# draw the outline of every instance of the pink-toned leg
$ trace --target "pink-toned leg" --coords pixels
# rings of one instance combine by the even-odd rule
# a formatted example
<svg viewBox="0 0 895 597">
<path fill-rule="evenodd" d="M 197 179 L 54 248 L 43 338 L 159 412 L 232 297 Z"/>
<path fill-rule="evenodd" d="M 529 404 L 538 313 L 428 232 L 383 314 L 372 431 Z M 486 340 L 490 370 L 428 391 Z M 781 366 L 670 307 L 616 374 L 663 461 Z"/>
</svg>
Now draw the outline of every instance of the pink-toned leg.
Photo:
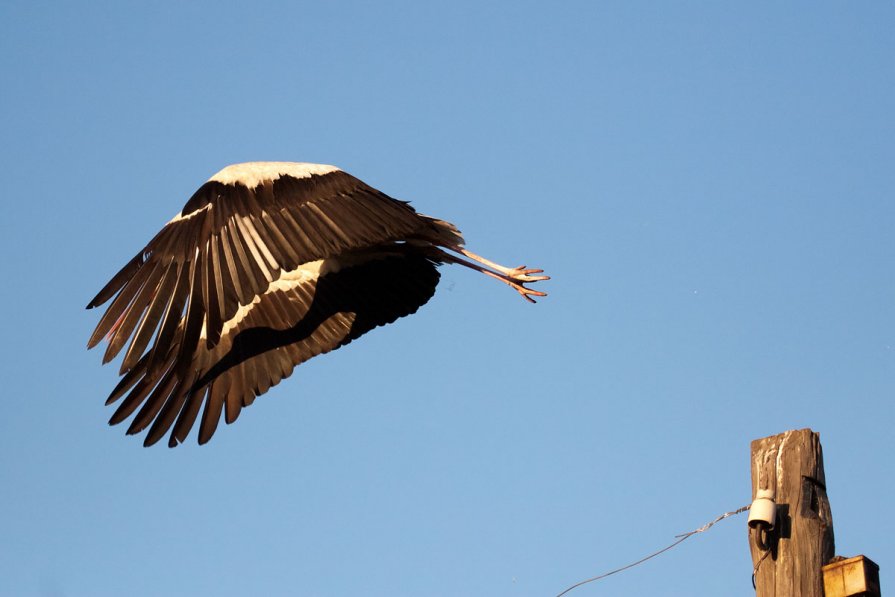
<svg viewBox="0 0 895 597">
<path fill-rule="evenodd" d="M 451 249 L 481 264 L 479 265 L 442 252 L 443 257 L 448 261 L 459 264 L 487 275 L 508 285 L 517 291 L 528 302 L 535 303 L 533 296 L 541 297 L 546 296 L 546 293 L 527 288 L 524 284 L 550 279 L 549 276 L 533 275 L 542 273 L 542 269 L 530 269 L 523 265 L 515 268 L 508 268 L 495 263 L 460 247 L 451 247 Z"/>
<path fill-rule="evenodd" d="M 539 274 L 544 271 L 541 269 L 528 269 L 525 265 L 514 268 L 508 268 L 473 253 L 463 248 L 458 248 L 459 252 L 467 257 L 503 274 L 508 277 L 519 282 L 532 282 L 551 279 L 547 276 L 537 276 L 529 274 Z"/>
</svg>

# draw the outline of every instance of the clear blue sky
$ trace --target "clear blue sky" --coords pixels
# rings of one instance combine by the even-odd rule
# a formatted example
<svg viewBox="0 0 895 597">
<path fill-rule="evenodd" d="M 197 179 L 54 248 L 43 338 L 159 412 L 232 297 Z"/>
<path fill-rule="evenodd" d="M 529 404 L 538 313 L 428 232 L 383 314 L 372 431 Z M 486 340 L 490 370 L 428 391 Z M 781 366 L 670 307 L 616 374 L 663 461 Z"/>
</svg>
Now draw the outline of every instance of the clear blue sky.
<svg viewBox="0 0 895 597">
<path fill-rule="evenodd" d="M 886 587 L 895 558 L 891 512 L 895 369 L 895 60 L 895 9 L 888 3 L 544 2 L 167 3 L 5 1 L 0 9 L 0 152 L 6 210 L 2 229 L 4 409 L 0 422 L 0 595 L 494 595 L 548 597 L 581 579 L 633 561 L 750 499 L 749 441 L 801 426 L 821 432 L 839 554 L 865 553 L 881 564 Z M 439 292 L 418 314 L 303 366 L 204 446 L 148 449 L 105 423 L 112 411 L 102 403 L 118 377 L 84 346 L 99 314 L 83 310 L 94 294 L 182 205 L 199 184 L 225 165 L 250 159 L 333 163 L 423 211 L 458 223 L 473 250 L 510 265 L 540 266 L 553 276 L 547 299 L 530 306 L 505 287 L 462 268 L 445 268 Z M 570 595 L 752 595 L 745 516 L 738 516 L 638 568 L 577 590 Z"/>
</svg>

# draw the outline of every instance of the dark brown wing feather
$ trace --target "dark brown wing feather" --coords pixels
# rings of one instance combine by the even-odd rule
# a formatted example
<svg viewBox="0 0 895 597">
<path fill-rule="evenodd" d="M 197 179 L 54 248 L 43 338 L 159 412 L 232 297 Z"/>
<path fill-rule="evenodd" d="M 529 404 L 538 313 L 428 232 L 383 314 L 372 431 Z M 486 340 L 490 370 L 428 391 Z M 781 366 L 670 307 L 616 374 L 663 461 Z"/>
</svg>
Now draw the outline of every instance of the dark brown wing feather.
<svg viewBox="0 0 895 597">
<path fill-rule="evenodd" d="M 304 263 L 413 236 L 431 225 L 404 202 L 394 200 L 344 172 L 338 171 L 299 179 L 285 175 L 251 189 L 240 185 L 207 181 L 188 201 L 181 217 L 167 224 L 87 305 L 92 309 L 115 297 L 87 344 L 91 348 L 107 337 L 110 341 L 103 360 L 108 363 L 131 341 L 121 368 L 122 375 L 135 366 L 147 349 L 154 355 L 144 366 L 155 375 L 175 342 L 181 346 L 180 356 L 187 361 L 204 323 L 207 349 L 216 346 L 224 324 L 242 304 L 247 304 L 284 270 L 291 270 Z"/>
<path fill-rule="evenodd" d="M 109 422 L 119 423 L 141 407 L 128 430 L 129 434 L 137 433 L 151 425 L 144 443 L 151 446 L 170 431 L 169 447 L 184 442 L 201 411 L 198 442 L 206 443 L 213 435 L 223 414 L 227 423 L 235 421 L 242 408 L 292 373 L 295 366 L 313 357 L 341 347 L 374 328 L 413 313 L 432 297 L 439 278 L 435 263 L 410 245 L 400 245 L 388 254 L 371 254 L 371 260 L 264 294 L 213 349 L 199 343 L 185 373 L 177 373 L 177 349 L 172 349 L 161 372 L 153 376 L 146 370 L 145 361 L 138 362 L 109 399 L 116 399 L 132 388 Z"/>
</svg>

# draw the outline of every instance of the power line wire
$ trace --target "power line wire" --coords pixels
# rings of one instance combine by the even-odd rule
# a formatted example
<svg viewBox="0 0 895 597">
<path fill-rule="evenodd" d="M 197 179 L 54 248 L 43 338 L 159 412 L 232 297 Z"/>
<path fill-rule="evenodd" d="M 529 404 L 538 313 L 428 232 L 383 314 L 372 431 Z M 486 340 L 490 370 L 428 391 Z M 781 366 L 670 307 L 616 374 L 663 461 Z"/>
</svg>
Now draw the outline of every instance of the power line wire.
<svg viewBox="0 0 895 597">
<path fill-rule="evenodd" d="M 677 540 L 671 544 L 639 560 L 608 572 L 579 582 L 569 587 L 555 597 L 561 597 L 572 590 L 585 584 L 599 580 L 641 564 L 675 547 L 693 535 L 704 532 L 723 519 L 742 513 L 750 508 L 750 504 L 723 514 L 699 528 L 684 534 L 676 535 Z"/>
</svg>

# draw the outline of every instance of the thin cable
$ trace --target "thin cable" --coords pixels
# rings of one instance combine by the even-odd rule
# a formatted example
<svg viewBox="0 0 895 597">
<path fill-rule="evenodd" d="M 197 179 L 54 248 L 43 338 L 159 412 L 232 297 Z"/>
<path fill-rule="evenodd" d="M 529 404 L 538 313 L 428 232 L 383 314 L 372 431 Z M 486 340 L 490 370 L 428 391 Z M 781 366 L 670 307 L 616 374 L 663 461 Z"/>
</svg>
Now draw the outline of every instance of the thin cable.
<svg viewBox="0 0 895 597">
<path fill-rule="evenodd" d="M 677 541 L 639 560 L 608 572 L 579 582 L 569 587 L 555 597 L 561 597 L 576 588 L 585 584 L 599 580 L 641 564 L 669 550 L 678 545 L 693 535 L 704 532 L 723 519 L 742 513 L 750 508 L 751 504 L 729 512 L 724 513 L 708 523 L 697 529 L 684 534 L 676 535 Z"/>
<path fill-rule="evenodd" d="M 752 581 L 753 589 L 756 589 L 756 577 L 761 564 L 766 557 L 771 553 L 770 549 L 765 550 L 763 554 L 754 567 L 752 577 Z"/>
</svg>

